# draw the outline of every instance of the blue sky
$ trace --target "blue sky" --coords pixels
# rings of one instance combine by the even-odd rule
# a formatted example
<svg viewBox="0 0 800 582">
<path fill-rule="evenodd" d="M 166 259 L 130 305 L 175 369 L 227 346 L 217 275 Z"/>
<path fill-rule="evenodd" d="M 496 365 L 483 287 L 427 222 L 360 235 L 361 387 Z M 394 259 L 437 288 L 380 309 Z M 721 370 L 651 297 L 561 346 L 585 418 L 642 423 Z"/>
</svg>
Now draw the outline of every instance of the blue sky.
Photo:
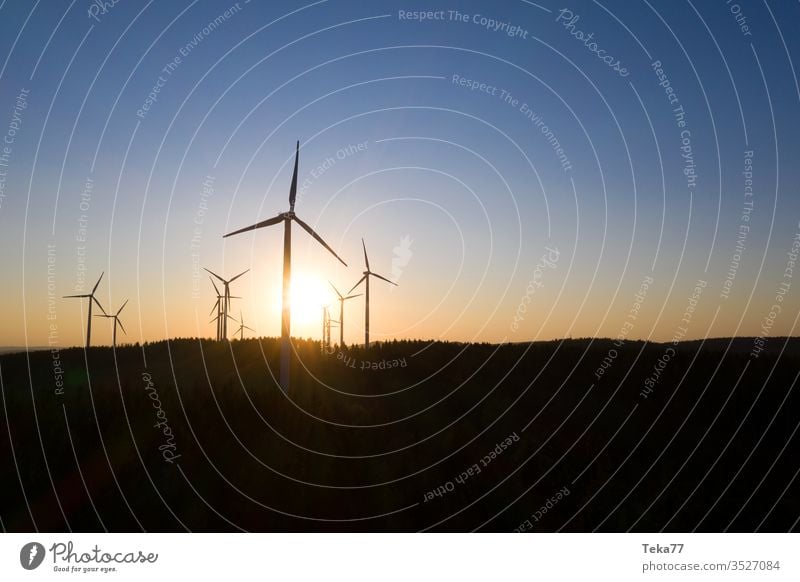
<svg viewBox="0 0 800 582">
<path fill-rule="evenodd" d="M 294 266 L 307 288 L 305 314 L 297 313 L 296 335 L 319 336 L 315 302 L 327 279 L 347 289 L 361 276 L 361 237 L 366 239 L 373 269 L 399 282 L 399 288 L 373 286 L 373 338 L 412 337 L 499 341 L 617 335 L 644 277 L 654 279 L 630 337 L 670 339 L 698 279 L 708 282 L 687 336 L 758 335 L 781 283 L 800 216 L 797 164 L 800 95 L 795 72 L 797 4 L 666 2 L 439 2 L 238 2 L 110 3 L 104 13 L 88 1 L 37 3 L 8 0 L 0 6 L 0 133 L 15 128 L 0 205 L 4 316 L 0 345 L 47 344 L 49 323 L 56 322 L 60 344 L 81 343 L 81 305 L 59 300 L 48 321 L 47 252 L 51 244 L 56 295 L 76 292 L 106 271 L 98 296 L 109 309 L 131 298 L 125 321 L 129 341 L 214 334 L 205 317 L 213 301 L 210 285 L 197 266 L 230 273 L 252 269 L 234 291 L 244 297 L 237 306 L 262 336 L 278 334 L 281 236 L 276 228 L 224 240 L 221 234 L 286 210 L 295 139 L 301 140 L 299 213 L 350 263 L 347 270 L 298 229 L 294 236 Z M 800 283 L 795 284 L 769 334 L 793 334 Z M 362 305 L 348 304 L 348 341 L 358 341 L 363 323 Z M 743 170 L 747 151 L 753 151 L 753 196 L 745 198 Z M 671 105 L 652 64 L 658 60 L 678 100 Z M 690 145 L 697 180 L 687 185 L 682 147 Z M 741 225 L 749 226 L 732 281 L 729 275 Z M 558 250 L 558 262 L 536 270 L 548 248 Z M 597 50 L 625 65 L 625 77 L 598 57 Z M 400 13 L 431 12 L 439 19 L 413 20 Z M 680 128 L 673 109 L 682 106 L 686 125 Z M 475 91 L 454 81 L 454 75 L 475 82 Z M 100 328 L 97 342 L 109 342 L 110 332 Z M 747 222 L 742 217 L 745 200 L 753 203 Z M 91 197 L 80 197 L 91 180 Z M 728 277 L 731 294 L 721 296 Z"/>
</svg>

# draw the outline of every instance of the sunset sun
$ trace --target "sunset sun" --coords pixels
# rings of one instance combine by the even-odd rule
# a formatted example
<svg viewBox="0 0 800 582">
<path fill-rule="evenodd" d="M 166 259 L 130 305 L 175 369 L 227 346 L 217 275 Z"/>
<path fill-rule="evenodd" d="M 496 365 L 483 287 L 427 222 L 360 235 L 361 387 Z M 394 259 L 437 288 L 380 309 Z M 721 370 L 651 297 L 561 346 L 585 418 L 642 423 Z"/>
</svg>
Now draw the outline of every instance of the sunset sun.
<svg viewBox="0 0 800 582">
<path fill-rule="evenodd" d="M 307 332 L 310 333 L 309 327 L 321 322 L 322 307 L 331 303 L 331 292 L 327 282 L 320 277 L 306 272 L 299 272 L 292 275 L 290 299 L 292 322 L 301 336 Z M 312 327 L 315 332 L 316 327 Z"/>
</svg>

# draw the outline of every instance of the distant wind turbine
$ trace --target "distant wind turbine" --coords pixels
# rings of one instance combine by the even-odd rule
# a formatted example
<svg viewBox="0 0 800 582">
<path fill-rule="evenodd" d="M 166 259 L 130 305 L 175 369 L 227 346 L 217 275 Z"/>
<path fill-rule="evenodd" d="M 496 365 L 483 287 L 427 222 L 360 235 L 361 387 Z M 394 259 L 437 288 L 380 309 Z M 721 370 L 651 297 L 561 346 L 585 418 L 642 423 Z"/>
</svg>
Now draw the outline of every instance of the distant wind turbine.
<svg viewBox="0 0 800 582">
<path fill-rule="evenodd" d="M 87 294 L 73 295 L 64 296 L 64 298 L 89 298 L 89 305 L 87 323 L 87 328 L 86 347 L 90 348 L 92 312 L 92 306 L 95 302 L 104 314 L 107 314 L 97 299 L 94 294 L 96 291 L 104 274 L 104 271 L 93 288 L 91 293 Z"/>
<path fill-rule="evenodd" d="M 339 324 L 340 322 L 333 320 L 330 315 L 330 306 L 328 305 L 323 306 L 323 318 L 322 337 L 321 346 L 323 352 L 331 347 L 331 327 L 337 327 L 333 324 Z"/>
<path fill-rule="evenodd" d="M 290 341 L 291 324 L 290 319 L 291 254 L 291 224 L 293 220 L 331 253 L 343 264 L 348 266 L 333 250 L 311 227 L 296 216 L 294 209 L 297 190 L 297 183 L 299 156 L 299 140 L 296 146 L 296 156 L 289 196 L 290 210 L 274 217 L 224 235 L 223 238 L 277 224 L 284 223 L 283 273 L 281 344 L 280 384 L 284 392 L 288 392 L 290 379 L 289 375 L 290 353 L 291 348 Z"/>
<path fill-rule="evenodd" d="M 322 307 L 323 312 L 322 323 L 321 351 L 324 352 L 327 346 L 327 332 L 329 328 L 328 323 L 330 317 L 329 312 L 329 306 L 326 305 Z"/>
<path fill-rule="evenodd" d="M 216 321 L 217 326 L 216 333 L 216 341 L 221 341 L 221 330 L 222 308 L 223 303 L 222 302 L 224 296 L 220 294 L 219 290 L 214 281 L 213 278 L 209 277 L 216 294 L 217 298 L 216 302 L 209 313 L 209 317 L 216 309 L 217 313 L 217 316 L 211 320 L 212 322 Z"/>
<path fill-rule="evenodd" d="M 124 308 L 128 302 L 128 300 L 126 300 L 115 314 L 111 315 L 105 314 L 100 315 L 96 315 L 96 317 L 100 317 L 109 318 L 114 320 L 113 325 L 113 332 L 112 347 L 116 348 L 116 344 L 117 324 L 122 329 L 123 333 L 127 334 L 119 318 L 120 313 Z"/>
<path fill-rule="evenodd" d="M 234 333 L 234 335 L 239 332 L 240 336 L 240 341 L 243 340 L 243 334 L 245 329 L 251 331 L 255 333 L 255 330 L 245 325 L 244 322 L 242 314 L 240 310 L 240 326 Z"/>
<path fill-rule="evenodd" d="M 330 280 L 329 283 L 337 295 L 340 306 L 339 318 L 340 336 L 340 347 L 344 349 L 343 332 L 344 311 L 343 309 L 345 301 L 363 295 L 361 294 L 351 295 L 347 296 L 343 296 Z"/>
<path fill-rule="evenodd" d="M 393 285 L 397 286 L 397 284 L 378 274 L 371 272 L 369 265 L 367 253 L 363 237 L 362 239 L 362 245 L 364 252 L 365 263 L 366 269 L 363 273 L 363 277 L 353 286 L 348 293 L 350 293 L 354 290 L 364 281 L 366 285 L 365 292 L 365 347 L 369 348 L 369 326 L 370 322 L 369 315 L 369 298 L 370 294 L 369 277 L 372 276 L 385 281 Z"/>
<path fill-rule="evenodd" d="M 227 280 L 206 268 L 203 269 L 222 282 L 224 286 L 224 293 L 222 299 L 222 312 L 224 315 L 221 319 L 221 337 L 218 339 L 228 339 L 227 326 L 228 312 L 230 305 L 230 299 L 232 299 L 230 292 L 230 283 L 231 283 L 249 271 L 248 269 L 240 273 L 232 278 Z M 220 301 L 219 292 L 215 284 L 214 286 L 218 295 L 218 301 Z"/>
</svg>

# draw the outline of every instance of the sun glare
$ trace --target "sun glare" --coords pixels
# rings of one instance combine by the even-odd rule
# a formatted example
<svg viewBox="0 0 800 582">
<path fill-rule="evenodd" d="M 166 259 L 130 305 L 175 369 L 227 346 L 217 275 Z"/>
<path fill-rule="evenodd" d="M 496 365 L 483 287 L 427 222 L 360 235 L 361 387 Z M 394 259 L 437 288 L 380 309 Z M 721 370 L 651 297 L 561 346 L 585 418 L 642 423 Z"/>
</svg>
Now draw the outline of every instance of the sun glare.
<svg viewBox="0 0 800 582">
<path fill-rule="evenodd" d="M 331 304 L 331 291 L 327 282 L 318 276 L 304 272 L 300 272 L 292 275 L 292 279 L 290 295 L 291 313 L 293 327 L 303 334 L 311 332 L 310 326 L 315 330 L 314 326 L 321 323 L 323 306 Z"/>
</svg>

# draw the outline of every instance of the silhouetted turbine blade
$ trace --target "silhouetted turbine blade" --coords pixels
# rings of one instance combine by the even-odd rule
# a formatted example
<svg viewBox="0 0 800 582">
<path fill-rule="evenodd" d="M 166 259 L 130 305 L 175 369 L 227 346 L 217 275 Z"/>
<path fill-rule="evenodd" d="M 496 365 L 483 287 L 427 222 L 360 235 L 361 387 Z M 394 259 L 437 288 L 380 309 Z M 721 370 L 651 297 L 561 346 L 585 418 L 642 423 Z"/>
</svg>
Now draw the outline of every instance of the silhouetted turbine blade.
<svg viewBox="0 0 800 582">
<path fill-rule="evenodd" d="M 300 219 L 294 215 L 294 220 L 305 230 L 339 260 L 343 265 L 348 266 L 319 235 L 308 225 Z"/>
<path fill-rule="evenodd" d="M 349 293 L 353 291 L 355 289 L 366 279 L 367 275 L 364 275 L 348 292 Z"/>
<path fill-rule="evenodd" d="M 64 296 L 61 298 L 83 298 L 90 297 L 92 296 L 87 294 L 84 294 L 80 295 L 72 295 Z"/>
<path fill-rule="evenodd" d="M 129 300 L 126 300 L 117 312 L 116 315 L 118 316 L 127 304 Z"/>
<path fill-rule="evenodd" d="M 349 299 L 358 297 L 364 295 L 360 293 L 360 294 L 351 295 L 346 297 L 341 298 L 344 300 L 348 300 Z"/>
<path fill-rule="evenodd" d="M 247 326 L 243 326 L 243 329 L 251 331 L 255 333 L 255 330 Z"/>
<path fill-rule="evenodd" d="M 218 298 L 219 298 L 220 295 L 219 290 L 214 281 L 213 278 L 209 277 L 210 280 L 214 288 Z"/>
<path fill-rule="evenodd" d="M 218 279 L 224 283 L 225 281 L 224 279 L 215 273 L 206 268 L 203 269 L 205 270 Z M 212 280 L 212 285 L 213 283 L 213 278 Z M 215 288 L 216 290 L 216 285 Z"/>
<path fill-rule="evenodd" d="M 383 280 L 393 285 L 398 286 L 398 284 L 393 282 L 390 280 L 378 274 L 370 272 L 372 273 L 369 273 L 373 276 Z"/>
<path fill-rule="evenodd" d="M 125 333 L 127 335 L 126 331 L 122 323 L 119 319 L 116 319 L 116 323 L 118 323 L 124 334 Z"/>
<path fill-rule="evenodd" d="M 363 237 L 362 240 L 362 247 L 363 247 L 365 262 L 367 272 L 368 271 L 370 270 L 369 265 L 367 253 Z"/>
<path fill-rule="evenodd" d="M 212 308 L 213 309 L 209 312 L 209 316 L 210 315 L 217 309 L 220 302 L 219 296 L 217 300 L 217 301 Z"/>
<path fill-rule="evenodd" d="M 343 298 L 342 294 L 339 291 L 333 284 L 333 283 L 329 281 L 329 283 L 339 298 Z"/>
<path fill-rule="evenodd" d="M 235 276 L 227 282 L 230 283 L 234 281 L 236 281 L 235 280 L 250 271 L 248 269 L 243 272 Z"/>
<path fill-rule="evenodd" d="M 98 287 L 102 278 L 104 274 L 104 272 L 102 272 L 100 277 L 99 278 L 92 291 L 92 294 L 95 294 L 94 293 Z"/>
<path fill-rule="evenodd" d="M 94 295 L 91 295 L 91 299 L 90 300 L 95 302 L 95 303 L 100 309 L 103 313 L 103 314 L 107 314 L 97 298 L 94 297 Z"/>
<path fill-rule="evenodd" d="M 235 231 L 227 234 L 223 235 L 223 238 L 253 230 L 273 225 L 278 224 L 284 220 L 283 215 L 279 215 L 275 217 L 255 224 Z"/>
<path fill-rule="evenodd" d="M 290 211 L 294 211 L 297 189 L 298 166 L 299 158 L 299 139 L 296 145 L 296 157 L 294 167 L 293 175 L 291 184 L 289 197 Z"/>
</svg>

